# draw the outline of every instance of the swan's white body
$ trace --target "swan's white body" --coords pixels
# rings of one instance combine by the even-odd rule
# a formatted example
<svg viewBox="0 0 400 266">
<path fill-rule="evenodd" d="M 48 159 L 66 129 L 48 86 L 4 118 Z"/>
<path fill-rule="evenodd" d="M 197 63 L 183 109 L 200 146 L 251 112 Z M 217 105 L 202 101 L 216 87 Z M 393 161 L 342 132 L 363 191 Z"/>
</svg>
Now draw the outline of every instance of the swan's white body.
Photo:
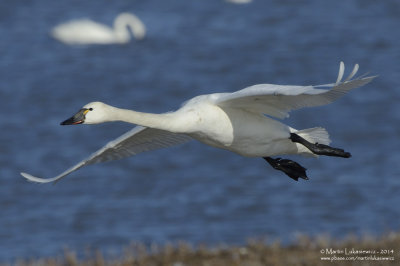
<svg viewBox="0 0 400 266">
<path fill-rule="evenodd" d="M 133 35 L 136 39 L 140 40 L 144 38 L 146 32 L 146 28 L 139 18 L 132 14 L 128 13 L 122 13 L 117 16 L 114 22 L 114 27 L 112 28 L 106 25 L 101 24 L 88 19 L 83 19 L 73 20 L 57 26 L 52 30 L 51 35 L 56 39 L 67 44 L 103 44 L 126 43 L 130 41 L 130 33 L 128 27 L 132 30 Z"/>
<path fill-rule="evenodd" d="M 251 0 L 225 0 L 228 2 L 236 4 L 245 4 L 250 3 L 253 1 Z"/>
<path fill-rule="evenodd" d="M 296 154 L 317 156 L 304 146 L 289 139 L 290 133 L 295 133 L 312 143 L 329 144 L 330 140 L 327 132 L 322 128 L 314 128 L 302 130 L 296 130 L 270 117 L 275 117 L 281 119 L 287 117 L 290 110 L 327 104 L 337 99 L 353 88 L 359 87 L 371 81 L 375 77 L 362 77 L 351 80 L 358 70 L 357 64 L 347 79 L 342 82 L 344 66 L 341 62 L 337 83 L 317 86 L 286 86 L 270 84 L 255 85 L 233 93 L 219 93 L 197 96 L 183 104 L 181 108 L 174 112 L 159 114 L 143 113 L 114 107 L 98 102 L 89 103 L 80 111 L 86 116 L 78 123 L 92 124 L 115 121 L 122 121 L 139 125 L 116 140 L 112 141 L 88 158 L 56 177 L 49 179 L 42 179 L 25 173 L 21 174 L 29 180 L 42 183 L 55 181 L 86 165 L 106 161 L 118 159 L 154 149 L 171 146 L 194 139 L 211 146 L 232 151 L 243 156 L 254 157 L 262 157 L 287 154 Z M 330 90 L 320 88 L 331 88 Z"/>
</svg>

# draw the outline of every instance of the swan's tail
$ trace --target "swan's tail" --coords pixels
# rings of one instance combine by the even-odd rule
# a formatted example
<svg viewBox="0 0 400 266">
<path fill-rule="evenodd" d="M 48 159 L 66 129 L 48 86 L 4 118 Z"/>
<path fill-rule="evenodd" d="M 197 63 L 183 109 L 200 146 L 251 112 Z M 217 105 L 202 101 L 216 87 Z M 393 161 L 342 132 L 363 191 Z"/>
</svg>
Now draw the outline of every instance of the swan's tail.
<svg viewBox="0 0 400 266">
<path fill-rule="evenodd" d="M 292 132 L 295 133 L 308 141 L 312 143 L 318 143 L 322 144 L 329 145 L 331 141 L 328 133 L 325 128 L 320 127 L 316 127 L 314 128 L 310 128 L 296 131 Z"/>
<path fill-rule="evenodd" d="M 300 130 L 293 130 L 293 133 L 295 133 L 306 140 L 312 143 L 317 143 L 322 144 L 329 145 L 331 141 L 328 133 L 324 128 L 318 127 L 314 127 L 316 128 L 311 128 Z M 306 156 L 317 156 L 314 154 L 308 149 L 304 146 L 298 143 L 296 143 L 296 145 L 298 149 L 298 153 L 299 153 Z"/>
</svg>

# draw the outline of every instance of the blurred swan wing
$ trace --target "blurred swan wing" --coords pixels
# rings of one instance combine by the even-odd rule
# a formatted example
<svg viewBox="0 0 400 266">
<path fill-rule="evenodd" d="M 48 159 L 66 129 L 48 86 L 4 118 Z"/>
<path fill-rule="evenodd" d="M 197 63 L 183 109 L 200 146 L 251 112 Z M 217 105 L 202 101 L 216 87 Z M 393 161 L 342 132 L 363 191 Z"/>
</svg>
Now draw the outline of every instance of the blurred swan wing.
<svg viewBox="0 0 400 266">
<path fill-rule="evenodd" d="M 216 94 L 215 103 L 222 107 L 227 107 L 242 108 L 254 112 L 262 113 L 282 119 L 289 116 L 289 111 L 306 107 L 311 107 L 329 104 L 339 98 L 352 89 L 362 86 L 370 82 L 376 76 L 371 76 L 365 77 L 365 75 L 354 79 L 352 79 L 358 70 L 358 63 L 354 66 L 353 70 L 346 79 L 342 81 L 344 70 L 344 65 L 341 61 L 338 77 L 335 84 L 331 84 L 312 86 L 297 86 L 285 85 L 263 84 L 256 85 L 231 93 Z"/>
<path fill-rule="evenodd" d="M 75 171 L 84 166 L 97 163 L 120 159 L 138 154 L 143 152 L 177 145 L 192 140 L 189 136 L 182 134 L 178 134 L 156 129 L 138 126 L 114 140 L 109 142 L 105 146 L 94 153 L 86 159 L 80 162 L 59 175 L 55 177 L 47 179 L 36 177 L 26 173 L 21 173 L 22 176 L 29 180 L 34 182 L 45 183 L 56 181 Z"/>
</svg>

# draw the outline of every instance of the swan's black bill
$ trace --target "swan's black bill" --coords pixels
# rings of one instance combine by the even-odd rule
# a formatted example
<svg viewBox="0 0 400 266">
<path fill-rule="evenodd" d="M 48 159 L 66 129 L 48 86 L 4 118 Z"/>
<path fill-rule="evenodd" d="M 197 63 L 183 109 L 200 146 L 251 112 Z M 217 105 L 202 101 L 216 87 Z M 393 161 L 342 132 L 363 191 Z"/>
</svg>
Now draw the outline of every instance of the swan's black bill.
<svg viewBox="0 0 400 266">
<path fill-rule="evenodd" d="M 82 124 L 85 120 L 85 116 L 89 109 L 83 108 L 80 111 L 70 118 L 60 123 L 60 125 L 73 125 Z"/>
</svg>

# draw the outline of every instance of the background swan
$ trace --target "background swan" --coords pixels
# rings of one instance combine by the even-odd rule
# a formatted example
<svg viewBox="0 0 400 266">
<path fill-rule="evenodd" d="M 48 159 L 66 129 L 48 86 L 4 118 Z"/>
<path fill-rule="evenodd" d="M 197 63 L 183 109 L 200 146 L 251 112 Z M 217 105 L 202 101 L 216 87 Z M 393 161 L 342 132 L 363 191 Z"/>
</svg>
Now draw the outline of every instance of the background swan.
<svg viewBox="0 0 400 266">
<path fill-rule="evenodd" d="M 286 86 L 270 84 L 263 84 L 255 85 L 233 93 L 217 93 L 197 96 L 186 102 L 181 108 L 174 112 L 159 114 L 143 113 L 130 110 L 116 108 L 100 102 L 93 102 L 86 105 L 75 115 L 60 124 L 64 125 L 85 124 L 94 124 L 115 121 L 122 121 L 140 125 L 113 141 L 109 143 L 86 159 L 56 177 L 48 179 L 39 178 L 25 173 L 20 173 L 28 180 L 43 183 L 55 181 L 86 165 L 128 157 L 143 152 L 179 144 L 194 139 L 211 146 L 232 151 L 243 156 L 264 158 L 272 167 L 283 172 L 295 180 L 299 178 L 308 179 L 304 167 L 291 160 L 270 157 L 275 155 L 298 154 L 311 156 L 324 155 L 348 158 L 351 154 L 343 150 L 327 146 L 330 142 L 328 133 L 322 128 L 312 128 L 301 130 L 296 130 L 270 117 L 282 119 L 288 116 L 289 111 L 305 107 L 319 106 L 328 104 L 342 96 L 351 89 L 362 86 L 371 81 L 374 77 L 360 77 L 352 80 L 358 69 L 358 64 L 343 82 L 344 65 L 341 61 L 337 82 L 332 84 L 313 86 Z M 323 88 L 332 88 L 328 90 Z"/>
<path fill-rule="evenodd" d="M 127 43 L 131 39 L 129 29 L 131 29 L 134 37 L 139 40 L 144 39 L 146 32 L 146 28 L 139 18 L 132 14 L 128 13 L 122 13 L 116 17 L 113 28 L 103 24 L 98 23 L 88 19 L 83 19 L 73 20 L 57 26 L 52 30 L 51 35 L 56 39 L 67 44 L 102 44 Z"/>
<path fill-rule="evenodd" d="M 224 1 L 236 4 L 245 4 L 250 3 L 253 1 L 251 0 L 226 0 Z"/>
</svg>

